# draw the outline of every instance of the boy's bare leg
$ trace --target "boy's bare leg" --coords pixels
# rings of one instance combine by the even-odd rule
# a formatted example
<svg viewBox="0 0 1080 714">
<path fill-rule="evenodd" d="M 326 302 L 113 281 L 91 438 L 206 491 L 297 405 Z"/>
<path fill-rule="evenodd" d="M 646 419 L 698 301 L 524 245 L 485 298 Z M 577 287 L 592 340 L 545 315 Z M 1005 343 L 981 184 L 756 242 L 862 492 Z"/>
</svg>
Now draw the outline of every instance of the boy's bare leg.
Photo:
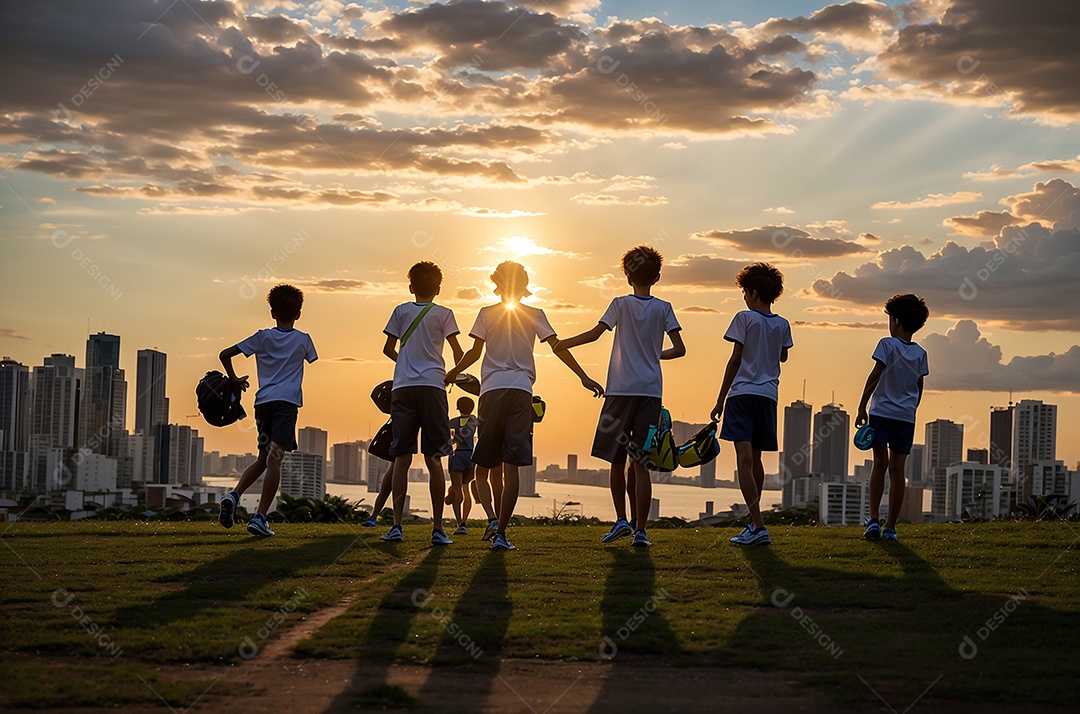
<svg viewBox="0 0 1080 714">
<path fill-rule="evenodd" d="M 499 517 L 503 497 L 504 485 L 504 466 L 501 462 L 499 465 L 491 469 L 489 475 L 494 508 L 496 517 Z"/>
<path fill-rule="evenodd" d="M 381 481 L 380 488 L 373 506 L 371 518 L 378 519 L 379 516 L 392 492 L 392 484 L 395 464 L 393 461 L 384 474 Z"/>
<path fill-rule="evenodd" d="M 900 514 L 906 492 L 905 467 L 907 454 L 892 452 L 889 463 L 890 493 L 888 516 L 886 527 L 895 528 L 896 522 Z"/>
<path fill-rule="evenodd" d="M 765 527 L 760 512 L 760 490 L 755 472 L 756 466 L 760 468 L 760 452 L 757 452 L 757 464 L 755 464 L 755 451 L 749 441 L 739 441 L 734 443 L 736 454 L 739 485 L 750 516 L 755 528 L 759 529 Z"/>
<path fill-rule="evenodd" d="M 462 504 L 461 508 L 462 514 L 459 522 L 464 525 L 468 518 L 472 507 L 472 500 L 470 491 L 470 487 L 461 487 L 462 497 Z"/>
<path fill-rule="evenodd" d="M 445 488 L 445 476 L 441 457 L 424 455 L 429 475 L 429 489 L 432 501 L 433 530 L 443 530 L 442 519 L 444 506 Z"/>
<path fill-rule="evenodd" d="M 626 473 L 626 461 L 612 463 L 610 467 L 610 489 L 617 518 L 626 520 L 626 492 L 627 488 Z"/>
<path fill-rule="evenodd" d="M 515 509 L 519 491 L 519 467 L 511 464 L 504 464 L 502 468 L 504 483 L 499 511 L 499 524 L 497 533 L 505 535 L 505 531 Z"/>
<path fill-rule="evenodd" d="M 637 485 L 637 472 L 632 466 L 626 470 L 626 492 L 629 505 L 629 523 L 635 524 L 638 516 Z M 638 464 L 634 460 L 633 464 Z"/>
<path fill-rule="evenodd" d="M 647 468 L 636 461 L 631 464 L 631 469 L 634 473 L 635 489 L 635 500 L 636 508 L 634 514 L 637 520 L 636 530 L 645 531 L 651 506 L 652 483 Z"/>
<path fill-rule="evenodd" d="M 477 490 L 478 502 L 484 510 L 489 521 L 496 518 L 496 514 L 492 504 L 492 493 L 489 482 L 489 476 L 490 470 L 484 467 L 476 466 L 475 479 Z"/>
<path fill-rule="evenodd" d="M 284 448 L 277 444 L 272 442 L 266 458 L 266 470 L 259 504 L 257 512 L 266 515 L 274 504 L 281 479 L 281 465 L 285 452 Z"/>
<path fill-rule="evenodd" d="M 243 494 L 263 473 L 266 469 L 267 464 L 268 452 L 264 449 L 260 449 L 257 459 L 244 470 L 234 490 L 239 494 Z"/>
<path fill-rule="evenodd" d="M 412 461 L 412 454 L 395 457 L 393 466 L 392 487 L 394 518 L 394 524 L 398 526 L 402 525 L 403 514 L 408 484 L 408 474 Z"/>
<path fill-rule="evenodd" d="M 870 518 L 876 520 L 880 518 L 880 508 L 884 490 L 884 482 L 885 474 L 889 467 L 889 454 L 887 446 L 874 444 L 873 449 L 873 465 L 870 477 L 869 488 L 869 494 Z M 892 502 L 892 497 L 890 497 L 890 511 Z"/>
<path fill-rule="evenodd" d="M 450 471 L 450 486 L 448 490 L 448 498 L 451 502 L 453 509 L 456 523 L 460 525 L 464 522 L 462 515 L 463 490 L 462 485 L 463 472 Z"/>
</svg>

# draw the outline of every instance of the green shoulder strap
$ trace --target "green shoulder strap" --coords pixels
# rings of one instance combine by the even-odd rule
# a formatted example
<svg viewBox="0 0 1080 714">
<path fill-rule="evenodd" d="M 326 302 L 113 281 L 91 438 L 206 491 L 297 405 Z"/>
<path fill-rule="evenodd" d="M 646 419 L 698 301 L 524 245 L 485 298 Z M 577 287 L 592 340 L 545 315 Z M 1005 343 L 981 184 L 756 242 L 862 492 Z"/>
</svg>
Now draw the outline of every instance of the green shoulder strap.
<svg viewBox="0 0 1080 714">
<path fill-rule="evenodd" d="M 401 338 L 400 346 L 403 347 L 408 339 L 415 330 L 425 315 L 436 305 L 432 302 L 425 306 L 414 319 L 410 326 Z"/>
</svg>

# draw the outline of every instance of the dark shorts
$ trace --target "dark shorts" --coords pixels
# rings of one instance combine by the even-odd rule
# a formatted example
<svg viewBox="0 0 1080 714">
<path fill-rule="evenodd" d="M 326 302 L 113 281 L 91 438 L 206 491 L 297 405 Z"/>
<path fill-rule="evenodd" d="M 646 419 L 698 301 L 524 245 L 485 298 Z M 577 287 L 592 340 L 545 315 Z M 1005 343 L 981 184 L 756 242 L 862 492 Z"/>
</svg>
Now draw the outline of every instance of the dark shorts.
<svg viewBox="0 0 1080 714">
<path fill-rule="evenodd" d="M 610 463 L 625 463 L 628 453 L 635 462 L 644 463 L 645 457 L 645 443 L 649 430 L 658 423 L 661 409 L 661 399 L 657 397 L 633 396 L 606 396 L 597 425 L 591 455 Z"/>
<path fill-rule="evenodd" d="M 479 431 L 472 459 L 475 465 L 485 468 L 493 468 L 501 463 L 522 466 L 532 466 L 532 394 L 518 389 L 495 389 L 480 395 L 478 411 Z"/>
<path fill-rule="evenodd" d="M 732 396 L 726 400 L 719 439 L 733 442 L 746 441 L 751 443 L 753 449 L 760 451 L 778 451 L 777 430 L 777 403 L 765 396 L 750 394 Z"/>
<path fill-rule="evenodd" d="M 268 451 L 272 442 L 287 451 L 293 451 L 297 450 L 296 433 L 296 427 L 298 411 L 297 405 L 286 401 L 275 400 L 255 405 L 254 414 L 257 428 L 258 442 L 258 450 L 263 451 Z"/>
<path fill-rule="evenodd" d="M 393 439 L 389 449 L 390 457 L 395 457 L 417 454 L 419 433 L 419 451 L 425 455 L 440 457 L 449 455 L 452 450 L 449 422 L 447 394 L 443 388 L 425 386 L 395 388 L 392 393 L 391 406 L 391 420 Z"/>
<path fill-rule="evenodd" d="M 467 483 L 472 480 L 475 474 L 475 467 L 472 458 L 473 452 L 469 450 L 455 450 L 450 457 L 448 471 L 454 473 L 463 473 L 463 483 Z"/>
<path fill-rule="evenodd" d="M 910 453 L 914 439 L 915 423 L 869 414 L 869 424 L 874 430 L 873 446 L 886 446 L 894 452 L 906 455 Z"/>
</svg>

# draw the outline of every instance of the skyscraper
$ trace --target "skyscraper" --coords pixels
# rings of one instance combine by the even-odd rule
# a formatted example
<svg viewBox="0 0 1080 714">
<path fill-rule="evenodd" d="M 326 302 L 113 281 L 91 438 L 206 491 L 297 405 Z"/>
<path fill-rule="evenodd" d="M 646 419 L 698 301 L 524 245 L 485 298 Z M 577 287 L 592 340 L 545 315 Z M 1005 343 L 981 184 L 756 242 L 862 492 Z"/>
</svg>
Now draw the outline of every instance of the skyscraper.
<svg viewBox="0 0 1080 714">
<path fill-rule="evenodd" d="M 1007 407 L 996 407 L 991 409 L 990 418 L 989 464 L 1011 469 L 1013 408 L 1011 404 Z"/>
<path fill-rule="evenodd" d="M 807 476 L 810 470 L 811 442 L 812 405 L 799 399 L 784 408 L 784 428 L 780 469 L 780 476 L 782 480 L 782 507 L 788 508 L 793 507 L 794 479 Z"/>
<path fill-rule="evenodd" d="M 926 424 L 925 433 L 924 466 L 923 475 L 925 482 L 929 484 L 931 489 L 932 510 L 940 516 L 944 513 L 947 494 L 946 470 L 951 466 L 962 462 L 964 429 L 963 425 L 946 419 L 939 419 Z"/>
<path fill-rule="evenodd" d="M 814 417 L 814 423 L 812 453 L 812 470 L 815 474 L 846 479 L 848 472 L 848 449 L 850 426 L 850 417 L 839 404 L 826 404 Z"/>
<path fill-rule="evenodd" d="M 86 358 L 80 402 L 80 417 L 78 445 L 81 450 L 110 456 L 118 457 L 123 449 L 124 431 L 126 427 L 126 382 L 123 370 L 119 369 L 120 337 L 102 332 L 88 336 L 86 348 Z"/>
<path fill-rule="evenodd" d="M 80 372 L 75 367 L 75 357 L 70 355 L 54 354 L 45 358 L 42 365 L 33 369 L 31 436 L 38 447 L 68 449 L 76 447 L 80 392 Z"/>
<path fill-rule="evenodd" d="M 286 453 L 282 461 L 280 489 L 282 494 L 297 498 L 304 498 L 320 500 L 325 497 L 325 459 L 316 454 L 295 451 Z"/>
<path fill-rule="evenodd" d="M 297 435 L 298 451 L 306 453 L 319 455 L 323 460 L 323 474 L 326 475 L 326 465 L 328 453 L 328 432 L 319 428 L 307 426 L 299 429 Z"/>
<path fill-rule="evenodd" d="M 27 452 L 29 445 L 30 413 L 30 389 L 29 368 L 16 361 L 5 357 L 0 363 L 0 437 L 0 452 Z"/>
<path fill-rule="evenodd" d="M 924 480 L 924 472 L 923 474 L 925 445 L 923 444 L 913 444 L 910 452 L 905 462 L 905 476 L 909 486 L 920 486 Z"/>
<path fill-rule="evenodd" d="M 166 396 L 166 354 L 152 349 L 144 349 L 137 352 L 136 399 L 136 409 L 134 430 L 145 435 L 154 435 L 154 427 L 160 424 L 168 423 L 169 413 L 169 402 Z"/>
<path fill-rule="evenodd" d="M 333 470 L 331 480 L 337 482 L 359 484 L 362 480 L 362 461 L 363 453 L 367 442 L 359 441 L 348 442 L 335 444 L 332 447 L 333 460 Z"/>
<path fill-rule="evenodd" d="M 1022 400 L 1013 407 L 1011 450 L 1014 483 L 1023 477 L 1027 466 L 1036 461 L 1054 461 L 1056 457 L 1056 425 L 1057 405 L 1045 404 L 1040 400 Z"/>
</svg>

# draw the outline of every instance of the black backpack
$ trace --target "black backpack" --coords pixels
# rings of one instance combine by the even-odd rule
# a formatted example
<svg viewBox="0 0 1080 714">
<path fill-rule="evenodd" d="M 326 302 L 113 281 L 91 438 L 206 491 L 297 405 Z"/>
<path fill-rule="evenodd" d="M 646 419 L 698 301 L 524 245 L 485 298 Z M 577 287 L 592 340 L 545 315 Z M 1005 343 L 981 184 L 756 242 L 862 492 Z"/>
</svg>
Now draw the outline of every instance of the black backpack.
<svg viewBox="0 0 1080 714">
<path fill-rule="evenodd" d="M 196 390 L 199 411 L 210 425 L 220 427 L 227 426 L 246 417 L 246 413 L 241 403 L 241 385 L 235 382 L 219 371 L 210 371 L 199 381 Z"/>
</svg>

